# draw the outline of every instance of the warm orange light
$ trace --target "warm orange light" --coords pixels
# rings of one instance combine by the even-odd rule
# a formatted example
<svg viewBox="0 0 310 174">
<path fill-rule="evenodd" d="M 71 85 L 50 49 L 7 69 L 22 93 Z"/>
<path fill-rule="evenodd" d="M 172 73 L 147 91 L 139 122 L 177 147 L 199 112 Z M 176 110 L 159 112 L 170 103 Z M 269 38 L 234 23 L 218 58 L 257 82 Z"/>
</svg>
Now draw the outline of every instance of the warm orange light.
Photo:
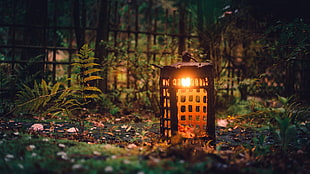
<svg viewBox="0 0 310 174">
<path fill-rule="evenodd" d="M 191 81 L 190 83 L 191 79 L 188 77 L 186 78 L 182 78 L 181 81 L 181 85 L 184 87 L 189 87 L 191 85 Z"/>
</svg>

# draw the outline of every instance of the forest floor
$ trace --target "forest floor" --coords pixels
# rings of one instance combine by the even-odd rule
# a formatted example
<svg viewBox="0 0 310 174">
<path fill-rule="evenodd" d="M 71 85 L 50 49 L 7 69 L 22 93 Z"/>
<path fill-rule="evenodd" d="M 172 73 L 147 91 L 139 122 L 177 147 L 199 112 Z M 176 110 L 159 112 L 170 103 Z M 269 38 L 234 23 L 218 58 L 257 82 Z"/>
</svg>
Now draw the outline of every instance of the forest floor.
<svg viewBox="0 0 310 174">
<path fill-rule="evenodd" d="M 206 142 L 201 144 L 182 143 L 182 141 L 174 142 L 170 144 L 160 141 L 159 128 L 159 121 L 146 116 L 142 119 L 132 115 L 118 118 L 111 117 L 104 121 L 88 121 L 84 126 L 86 130 L 80 131 L 76 123 L 59 120 L 15 119 L 0 119 L 0 152 L 2 160 L 0 164 L 0 169 L 6 173 L 48 172 L 53 173 L 100 173 L 104 172 L 119 173 L 191 173 L 310 173 L 310 163 L 308 147 L 291 148 L 286 151 L 282 151 L 268 129 L 260 129 L 231 123 L 225 119 L 218 119 L 216 129 L 216 145 L 214 146 Z M 42 164 L 33 158 L 33 153 L 40 154 L 41 158 L 51 158 Z M 56 148 L 53 156 L 40 151 L 46 148 Z M 37 143 L 38 139 L 45 141 L 47 139 L 54 141 L 48 146 Z M 305 146 L 309 145 L 309 135 L 301 134 L 297 136 L 304 136 Z M 60 167 L 54 168 L 50 165 L 59 165 Z M 94 149 L 84 153 L 85 149 Z M 78 142 L 86 145 L 74 144 Z M 32 159 L 25 162 L 27 158 Z"/>
</svg>

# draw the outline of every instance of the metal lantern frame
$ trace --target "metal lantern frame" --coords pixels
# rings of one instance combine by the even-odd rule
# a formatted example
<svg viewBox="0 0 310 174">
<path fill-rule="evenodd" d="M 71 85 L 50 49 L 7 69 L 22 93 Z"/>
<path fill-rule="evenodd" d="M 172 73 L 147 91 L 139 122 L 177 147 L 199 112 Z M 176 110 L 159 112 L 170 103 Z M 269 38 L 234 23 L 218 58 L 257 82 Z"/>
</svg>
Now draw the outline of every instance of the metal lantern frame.
<svg viewBox="0 0 310 174">
<path fill-rule="evenodd" d="M 211 63 L 187 62 L 182 61 L 171 65 L 162 67 L 160 74 L 160 102 L 161 106 L 160 129 L 161 137 L 167 140 L 171 139 L 175 135 L 179 133 L 180 126 L 187 126 L 199 131 L 201 134 L 192 138 L 207 138 L 215 141 L 215 122 L 214 99 L 214 87 L 213 66 Z"/>
</svg>

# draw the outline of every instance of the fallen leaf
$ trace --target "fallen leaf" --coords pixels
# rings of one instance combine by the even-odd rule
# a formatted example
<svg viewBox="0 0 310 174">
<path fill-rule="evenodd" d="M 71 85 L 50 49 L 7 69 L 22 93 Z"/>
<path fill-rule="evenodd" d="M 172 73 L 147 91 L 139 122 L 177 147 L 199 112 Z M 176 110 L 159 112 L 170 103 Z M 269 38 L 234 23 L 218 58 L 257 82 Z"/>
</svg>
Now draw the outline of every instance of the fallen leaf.
<svg viewBox="0 0 310 174">
<path fill-rule="evenodd" d="M 14 158 L 14 155 L 10 154 L 7 154 L 5 157 L 5 161 L 8 161 Z"/>
<path fill-rule="evenodd" d="M 126 133 L 127 132 L 131 130 L 132 126 L 130 126 L 126 129 Z"/>
<path fill-rule="evenodd" d="M 103 170 L 106 172 L 113 172 L 113 167 L 109 166 L 108 166 Z"/>
<path fill-rule="evenodd" d="M 35 145 L 28 145 L 30 146 L 26 146 L 26 149 L 29 151 L 33 151 L 31 150 L 35 149 Z"/>
<path fill-rule="evenodd" d="M 60 151 L 62 152 L 57 152 L 57 156 L 61 156 L 62 159 L 67 160 L 68 160 L 68 157 L 66 152 Z"/>
<path fill-rule="evenodd" d="M 80 164 L 74 164 L 72 167 L 73 170 L 80 169 L 84 167 Z"/>
<path fill-rule="evenodd" d="M 171 139 L 171 144 L 174 145 L 181 144 L 183 140 L 183 136 L 179 134 L 172 136 Z"/>
<path fill-rule="evenodd" d="M 110 132 L 104 132 L 102 133 L 107 134 L 113 136 L 114 136 L 114 133 Z"/>
<path fill-rule="evenodd" d="M 58 146 L 62 148 L 67 147 L 63 144 L 62 143 L 58 144 Z"/>
<path fill-rule="evenodd" d="M 103 129 L 104 125 L 102 122 L 93 122 L 94 126 L 98 127 L 102 127 Z"/>
<path fill-rule="evenodd" d="M 129 149 L 132 149 L 137 147 L 137 145 L 136 145 L 132 143 L 132 144 L 127 145 L 128 150 Z"/>
<path fill-rule="evenodd" d="M 182 137 L 187 138 L 194 138 L 195 136 L 195 129 L 188 126 L 186 126 L 178 125 L 178 135 L 179 133 Z"/>
<path fill-rule="evenodd" d="M 221 119 L 217 120 L 217 125 L 221 127 L 226 127 L 228 123 L 229 122 L 225 119 Z"/>
<path fill-rule="evenodd" d="M 44 130 L 44 126 L 41 124 L 35 123 L 37 124 L 33 124 L 29 129 L 35 131 L 40 131 Z"/>
<path fill-rule="evenodd" d="M 51 126 L 50 129 L 47 129 L 51 132 L 54 132 L 55 127 L 53 126 Z"/>
<path fill-rule="evenodd" d="M 93 154 L 97 156 L 100 156 L 101 154 L 101 153 L 97 151 L 93 151 Z"/>
<path fill-rule="evenodd" d="M 79 131 L 78 128 L 72 127 L 68 129 L 67 132 L 72 133 L 77 133 Z"/>
</svg>

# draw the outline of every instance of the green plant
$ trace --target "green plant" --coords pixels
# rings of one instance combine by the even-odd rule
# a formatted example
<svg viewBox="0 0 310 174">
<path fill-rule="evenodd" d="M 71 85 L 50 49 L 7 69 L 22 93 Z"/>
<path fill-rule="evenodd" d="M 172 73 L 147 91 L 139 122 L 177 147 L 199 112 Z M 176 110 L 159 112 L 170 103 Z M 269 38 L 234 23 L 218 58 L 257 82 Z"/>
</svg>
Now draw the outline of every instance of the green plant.
<svg viewBox="0 0 310 174">
<path fill-rule="evenodd" d="M 10 66 L 6 65 L 8 64 L 2 64 L 1 62 L 0 67 L 0 99 L 0 113 L 5 113 L 9 112 L 10 108 L 11 106 L 12 108 L 12 101 L 10 101 L 12 97 L 12 91 L 13 91 L 11 87 L 12 83 L 12 75 L 10 75 Z M 4 59 L 1 55 L 0 60 Z"/>
<path fill-rule="evenodd" d="M 103 93 L 99 96 L 100 98 L 98 102 L 98 107 L 100 107 L 100 112 L 107 112 L 113 115 L 116 115 L 119 111 L 120 110 L 118 106 L 113 103 L 112 101 L 114 97 L 114 94 L 105 94 Z M 117 95 L 116 93 L 115 95 Z"/>
<path fill-rule="evenodd" d="M 123 41 L 120 41 L 119 45 L 115 46 L 108 43 L 107 44 L 108 49 L 112 49 L 116 52 L 109 54 L 104 65 L 104 69 L 112 72 L 116 72 L 115 82 L 119 84 L 127 84 L 125 85 L 114 86 L 118 91 L 118 101 L 122 102 L 124 110 L 130 112 L 134 112 L 135 108 L 151 109 L 155 111 L 155 112 L 159 112 L 158 91 L 158 82 L 159 75 L 157 70 L 150 63 L 159 65 L 162 63 L 160 59 L 151 59 L 149 55 L 145 55 L 141 48 L 137 48 L 133 54 L 127 52 L 127 47 L 123 45 Z M 154 52 L 162 53 L 155 47 L 153 47 Z"/>
<path fill-rule="evenodd" d="M 37 62 L 40 62 L 42 59 L 42 55 L 39 55 L 34 57 L 29 58 L 26 63 L 19 64 L 18 63 L 14 69 L 16 72 L 14 81 L 16 86 L 14 86 L 14 88 L 23 89 L 23 85 L 26 85 L 32 87 L 34 81 L 40 82 L 43 77 L 47 75 L 44 73 L 49 73 L 47 72 L 43 72 L 39 70 L 37 68 L 33 69 L 41 64 Z M 38 70 L 38 71 L 33 72 L 35 71 L 33 70 Z"/>
<path fill-rule="evenodd" d="M 310 29 L 310 25 L 308 24 L 303 20 L 298 18 L 291 22 L 290 23 L 278 22 L 274 25 L 270 27 L 269 28 L 266 32 L 267 36 L 269 35 L 274 38 L 277 37 L 276 42 L 269 43 L 268 50 L 272 55 L 275 59 L 284 60 L 298 58 L 307 57 L 309 54 L 309 44 L 310 38 L 309 33 Z M 265 44 L 268 44 L 268 40 L 267 43 Z"/>
<path fill-rule="evenodd" d="M 275 117 L 275 118 L 277 122 L 279 130 L 275 130 L 275 132 L 278 137 L 279 138 L 282 151 L 286 152 L 289 144 L 294 137 L 295 137 L 296 133 L 296 126 L 291 123 L 291 119 L 287 117 L 286 118 L 282 118 L 279 116 Z"/>
<path fill-rule="evenodd" d="M 88 44 L 84 44 L 79 51 L 76 58 L 74 58 L 74 63 L 70 64 L 78 69 L 78 73 L 74 75 L 75 79 L 72 78 L 68 79 L 74 81 L 73 85 L 69 88 L 72 92 L 70 94 L 71 101 L 66 110 L 69 117 L 74 121 L 78 122 L 83 131 L 84 126 L 85 116 L 87 110 L 86 107 L 90 106 L 91 102 L 93 102 L 100 98 L 100 94 L 102 94 L 102 91 L 100 89 L 93 85 L 95 80 L 100 80 L 103 78 L 94 74 L 103 70 L 97 67 L 101 66 L 97 63 L 94 63 L 95 58 L 92 55 L 94 54 L 93 50 L 89 48 Z"/>
<path fill-rule="evenodd" d="M 264 155 L 269 153 L 270 151 L 270 145 L 266 145 L 266 142 L 267 136 L 263 134 L 261 134 L 257 137 L 254 137 L 253 140 L 254 146 L 252 150 L 253 150 L 256 155 Z"/>
<path fill-rule="evenodd" d="M 93 63 L 96 58 L 92 57 L 93 53 L 93 51 L 89 48 L 87 44 L 86 44 L 81 47 L 81 48 L 77 56 L 74 60 L 75 62 L 71 64 L 73 66 L 77 68 L 79 68 L 79 72 L 76 76 L 76 83 L 69 89 L 71 89 L 75 92 L 75 96 L 80 99 L 81 99 L 83 103 L 81 104 L 85 105 L 90 102 L 91 99 L 99 98 L 99 94 L 101 94 L 102 93 L 100 89 L 94 86 L 91 82 L 95 80 L 100 80 L 103 78 L 97 75 L 92 75 L 103 70 L 99 68 L 95 68 L 95 66 L 99 67 L 100 65 L 97 63 Z M 71 80 L 73 79 L 68 79 Z"/>
<path fill-rule="evenodd" d="M 53 85 L 49 84 L 48 85 L 44 79 L 39 85 L 37 82 L 34 82 L 34 87 L 32 88 L 26 85 L 23 86 L 23 90 L 19 91 L 17 95 L 17 106 L 14 110 L 19 113 L 24 112 L 28 113 L 35 115 L 44 116 L 49 113 L 57 114 L 61 113 L 67 116 L 73 121 L 77 121 L 82 129 L 84 128 L 84 121 L 85 115 L 87 111 L 86 107 L 93 101 L 100 99 L 99 95 L 102 94 L 101 90 L 89 83 L 94 80 L 103 79 L 99 76 L 91 75 L 102 70 L 98 68 L 94 68 L 94 66 L 99 66 L 99 64 L 93 62 L 96 58 L 91 57 L 93 51 L 85 44 L 81 49 L 77 55 L 77 58 L 73 59 L 76 61 L 71 65 L 79 69 L 78 73 L 74 75 L 76 78 L 72 86 L 68 88 L 64 86 L 64 88 L 60 90 L 61 83 L 59 82 Z M 73 78 L 68 80 L 74 80 Z"/>
<path fill-rule="evenodd" d="M 287 97 L 278 96 L 278 99 L 281 103 L 283 107 L 277 109 L 278 113 L 274 118 L 276 122 L 275 121 L 275 125 L 270 124 L 270 129 L 276 136 L 279 139 L 282 152 L 286 152 L 288 147 L 288 146 L 294 139 L 297 132 L 297 128 L 298 122 L 296 122 L 296 114 L 293 114 L 293 112 L 296 108 L 294 107 L 298 106 L 294 102 L 290 103 L 292 97 L 286 98 Z"/>
<path fill-rule="evenodd" d="M 60 89 L 61 83 L 59 82 L 53 85 L 49 84 L 47 84 L 45 80 L 43 80 L 38 84 L 35 80 L 33 89 L 26 85 L 23 85 L 23 90 L 20 90 L 17 94 L 17 99 L 16 101 L 17 105 L 15 108 L 15 113 L 22 114 L 28 114 L 35 115 L 44 116 L 49 113 L 58 111 L 66 105 L 68 104 L 68 100 L 65 100 L 69 93 L 69 89 Z"/>
</svg>

